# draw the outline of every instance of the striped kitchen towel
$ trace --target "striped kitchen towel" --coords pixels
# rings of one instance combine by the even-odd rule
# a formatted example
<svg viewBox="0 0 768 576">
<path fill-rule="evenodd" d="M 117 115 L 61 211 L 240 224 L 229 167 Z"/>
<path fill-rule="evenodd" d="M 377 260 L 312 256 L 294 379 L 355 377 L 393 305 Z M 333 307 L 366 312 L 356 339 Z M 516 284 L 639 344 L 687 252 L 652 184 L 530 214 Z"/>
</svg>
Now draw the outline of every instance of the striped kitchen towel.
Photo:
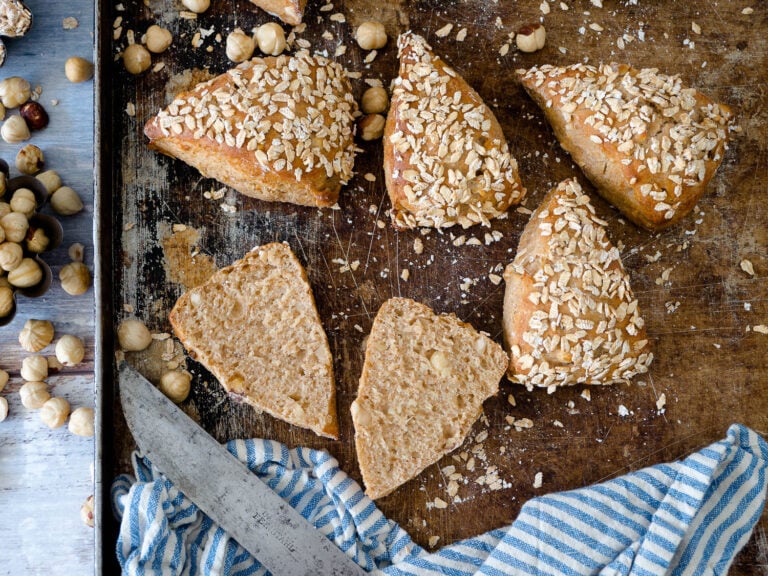
<svg viewBox="0 0 768 576">
<path fill-rule="evenodd" d="M 724 439 L 678 462 L 652 466 L 594 486 L 534 498 L 524 505 L 518 518 L 509 526 L 429 552 L 415 544 L 401 527 L 387 519 L 327 452 L 303 448 L 291 449 L 269 440 L 231 440 L 226 448 L 367 571 L 392 576 L 421 575 L 594 575 L 725 574 L 738 551 L 745 545 L 765 506 L 768 445 L 759 435 L 742 425 L 732 425 Z M 187 499 L 145 459 L 134 454 L 135 478 L 121 475 L 111 487 L 115 514 L 121 519 L 117 555 L 125 575 L 267 575 L 261 565 Z"/>
</svg>

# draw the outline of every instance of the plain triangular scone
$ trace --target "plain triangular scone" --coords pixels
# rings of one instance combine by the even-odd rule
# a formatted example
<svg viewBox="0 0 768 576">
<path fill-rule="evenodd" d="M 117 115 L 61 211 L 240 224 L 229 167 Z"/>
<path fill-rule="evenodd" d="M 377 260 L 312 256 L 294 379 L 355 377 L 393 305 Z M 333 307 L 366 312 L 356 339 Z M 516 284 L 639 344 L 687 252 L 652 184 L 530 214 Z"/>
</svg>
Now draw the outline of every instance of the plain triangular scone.
<svg viewBox="0 0 768 576">
<path fill-rule="evenodd" d="M 679 77 L 661 74 L 655 69 L 638 70 L 624 64 L 593 66 L 577 64 L 567 67 L 543 66 L 517 71 L 525 89 L 543 110 L 561 145 L 581 168 L 603 197 L 614 205 L 633 222 L 649 230 L 660 230 L 677 222 L 693 209 L 722 160 L 733 119 L 730 107 L 716 102 L 694 89 L 684 87 Z"/>
<path fill-rule="evenodd" d="M 384 303 L 378 313 L 367 341 L 364 364 L 357 397 L 351 407 L 358 461 L 368 496 L 374 499 L 385 496 L 460 445 L 481 413 L 483 402 L 498 391 L 498 386 L 509 361 L 502 347 L 453 315 L 436 315 L 429 307 L 406 298 L 392 298 Z"/>
<path fill-rule="evenodd" d="M 566 180 L 550 191 L 532 215 L 522 234 L 515 259 L 504 271 L 506 286 L 503 311 L 503 327 L 505 346 L 510 353 L 509 378 L 530 388 L 534 386 L 550 387 L 580 384 L 607 384 L 627 381 L 636 374 L 645 373 L 653 358 L 640 313 L 618 250 L 606 236 L 605 223 L 597 217 L 588 197 L 575 180 Z"/>
<path fill-rule="evenodd" d="M 392 203 L 392 221 L 397 228 L 431 227 L 444 228 L 458 224 L 465 228 L 480 223 L 488 225 L 490 219 L 504 214 L 510 205 L 520 202 L 525 194 L 518 175 L 517 162 L 511 155 L 503 132 L 496 118 L 477 93 L 451 68 L 436 56 L 423 38 L 409 31 L 398 38 L 400 63 L 399 76 L 394 81 L 390 108 L 383 137 L 386 186 Z"/>
<path fill-rule="evenodd" d="M 336 203 L 340 189 L 352 176 L 355 152 L 353 116 L 358 109 L 345 71 L 339 64 L 301 50 L 293 56 L 255 58 L 229 71 L 180 94 L 144 126 L 151 148 L 181 160 L 199 170 L 204 176 L 214 178 L 246 195 L 269 201 L 281 201 L 310 206 L 331 206 Z"/>
<path fill-rule="evenodd" d="M 250 0 L 253 4 L 267 12 L 279 18 L 284 22 L 292 26 L 297 26 L 302 22 L 303 14 L 306 4 L 306 0 Z"/>
<path fill-rule="evenodd" d="M 228 393 L 275 417 L 294 425 L 310 429 L 319 435 L 334 438 L 338 437 L 332 357 L 305 271 L 287 244 L 272 243 L 254 249 L 237 262 L 216 272 L 207 282 L 190 290 L 179 298 L 169 316 L 174 332 L 192 357 L 199 361 L 217 378 Z"/>
</svg>

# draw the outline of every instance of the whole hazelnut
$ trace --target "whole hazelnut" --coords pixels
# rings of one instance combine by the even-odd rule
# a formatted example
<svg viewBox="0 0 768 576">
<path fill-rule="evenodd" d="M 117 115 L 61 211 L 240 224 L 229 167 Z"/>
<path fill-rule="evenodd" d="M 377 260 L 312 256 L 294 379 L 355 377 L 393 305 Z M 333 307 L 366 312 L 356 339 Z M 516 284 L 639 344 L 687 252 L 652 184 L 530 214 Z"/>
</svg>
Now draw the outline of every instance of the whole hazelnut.
<svg viewBox="0 0 768 576">
<path fill-rule="evenodd" d="M 386 44 L 387 40 L 387 36 L 385 28 L 382 23 L 374 21 L 365 21 L 357 28 L 356 35 L 356 39 L 359 46 L 364 50 L 370 50 L 383 48 Z"/>
<path fill-rule="evenodd" d="M 188 397 L 190 390 L 191 374 L 185 371 L 171 371 L 163 374 L 160 381 L 159 390 L 175 403 L 183 402 Z"/>
<path fill-rule="evenodd" d="M 226 41 L 226 54 L 229 60 L 238 63 L 250 59 L 255 49 L 255 40 L 238 28 L 228 35 Z"/>
<path fill-rule="evenodd" d="M 130 73 L 136 75 L 140 74 L 148 69 L 151 65 L 151 56 L 148 50 L 141 44 L 130 44 L 125 50 L 122 57 L 125 68 Z"/>
<path fill-rule="evenodd" d="M 14 307 L 13 291 L 10 287 L 4 286 L 0 286 L 0 318 L 6 317 L 10 314 Z"/>
<path fill-rule="evenodd" d="M 29 382 L 41 382 L 48 377 L 48 363 L 45 357 L 40 355 L 26 356 L 22 361 L 21 370 L 21 375 L 23 379 Z"/>
<path fill-rule="evenodd" d="M 359 134 L 364 141 L 369 141 L 379 139 L 382 137 L 385 125 L 385 117 L 379 114 L 368 114 L 361 119 L 358 124 Z"/>
<path fill-rule="evenodd" d="M 80 295 L 86 292 L 90 286 L 91 282 L 91 278 L 89 270 L 87 266 L 81 262 L 71 262 L 61 268 L 59 275 L 62 288 L 65 292 L 73 296 Z"/>
<path fill-rule="evenodd" d="M 62 186 L 62 182 L 60 177 L 58 173 L 54 170 L 48 170 L 37 175 L 36 178 L 44 185 L 50 195 Z"/>
<path fill-rule="evenodd" d="M 4 105 L 0 101 L 0 121 L 4 120 L 6 114 L 6 110 Z"/>
<path fill-rule="evenodd" d="M 276 56 L 282 53 L 286 48 L 286 42 L 283 28 L 278 23 L 270 22 L 259 27 L 255 33 L 255 38 L 261 52 L 268 55 Z"/>
<path fill-rule="evenodd" d="M 7 189 L 7 177 L 5 173 L 0 171 L 0 198 L 3 197 Z"/>
<path fill-rule="evenodd" d="M 0 218 L 4 217 L 4 216 L 12 211 L 9 204 L 6 202 L 0 202 Z M 1 175 L 3 173 L 1 172 L 0 172 Z"/>
<path fill-rule="evenodd" d="M 68 428 L 70 432 L 76 435 L 86 437 L 90 437 L 94 436 L 94 411 L 92 408 L 84 407 L 80 407 L 71 412 Z"/>
<path fill-rule="evenodd" d="M 19 112 L 21 116 L 26 122 L 30 130 L 33 131 L 41 130 L 47 126 L 49 122 L 49 116 L 41 104 L 35 101 L 30 101 L 21 106 Z"/>
<path fill-rule="evenodd" d="M 149 27 L 146 32 L 145 41 L 147 49 L 153 53 L 162 53 L 171 45 L 173 38 L 170 31 L 155 24 Z"/>
<path fill-rule="evenodd" d="M 120 348 L 126 351 L 141 351 L 149 347 L 152 341 L 152 336 L 149 330 L 141 320 L 133 319 L 127 319 L 120 323 L 117 332 Z"/>
<path fill-rule="evenodd" d="M 86 500 L 81 507 L 80 514 L 81 519 L 86 525 L 90 527 L 94 527 L 94 496 L 90 495 Z"/>
<path fill-rule="evenodd" d="M 20 243 L 25 239 L 29 225 L 27 217 L 22 212 L 10 212 L 2 217 L 0 220 L 0 225 L 4 229 L 6 241 Z"/>
<path fill-rule="evenodd" d="M 23 250 L 20 244 L 13 242 L 5 242 L 0 245 L 0 267 L 7 272 L 14 270 L 20 265 L 23 258 Z"/>
<path fill-rule="evenodd" d="M 41 420 L 50 428 L 58 428 L 64 424 L 70 412 L 70 405 L 64 398 L 54 397 L 45 402 L 42 407 L 40 413 Z"/>
<path fill-rule="evenodd" d="M 45 348 L 52 342 L 54 334 L 54 328 L 52 323 L 46 320 L 30 319 L 26 321 L 19 335 L 19 341 L 23 349 L 32 353 L 41 351 Z"/>
<path fill-rule="evenodd" d="M 182 0 L 182 4 L 189 10 L 198 14 L 207 11 L 210 6 L 210 0 Z"/>
<path fill-rule="evenodd" d="M 94 72 L 94 65 L 89 61 L 80 57 L 71 57 L 66 60 L 64 67 L 65 75 L 70 82 L 75 83 L 80 83 L 92 79 Z"/>
<path fill-rule="evenodd" d="M 4 388 L 9 380 L 9 375 L 7 371 L 0 369 L 0 391 L 1 393 Z"/>
<path fill-rule="evenodd" d="M 8 402 L 5 397 L 0 397 L 0 422 L 4 421 L 7 417 L 9 411 Z"/>
<path fill-rule="evenodd" d="M 21 116 L 15 115 L 10 117 L 5 121 L 0 129 L 0 137 L 6 142 L 12 144 L 28 140 L 31 135 L 28 127 L 24 119 Z"/>
<path fill-rule="evenodd" d="M 51 195 L 50 200 L 51 207 L 57 214 L 66 216 L 73 215 L 81 211 L 84 206 L 82 201 L 78 193 L 68 186 L 61 186 Z"/>
<path fill-rule="evenodd" d="M 32 144 L 28 144 L 21 149 L 16 156 L 15 163 L 18 170 L 25 174 L 32 175 L 38 173 L 42 168 L 44 164 L 44 156 L 42 150 L 38 147 Z"/>
<path fill-rule="evenodd" d="M 10 206 L 13 212 L 21 214 L 28 219 L 34 213 L 37 208 L 37 203 L 36 198 L 33 192 L 26 188 L 19 188 L 14 193 L 10 201 Z M 18 156 L 17 158 L 17 165 L 18 163 Z"/>
<path fill-rule="evenodd" d="M 33 253 L 39 253 L 44 252 L 48 247 L 51 242 L 43 228 L 34 228 L 30 227 L 27 236 L 26 242 L 27 250 Z"/>
<path fill-rule="evenodd" d="M 70 367 L 78 365 L 83 360 L 85 353 L 84 343 L 81 339 L 73 335 L 64 335 L 57 341 L 55 348 L 55 354 L 58 361 L 64 366 Z"/>
<path fill-rule="evenodd" d="M 32 409 L 40 409 L 46 401 L 50 399 L 50 395 L 47 384 L 41 381 L 28 381 L 19 389 L 19 393 L 22 404 L 25 408 Z"/>
<path fill-rule="evenodd" d="M 386 89 L 382 87 L 371 87 L 366 90 L 363 95 L 361 101 L 361 107 L 363 112 L 367 114 L 373 114 L 382 113 L 386 111 L 389 105 L 389 99 Z"/>
<path fill-rule="evenodd" d="M 23 288 L 28 288 L 39 284 L 43 279 L 43 273 L 38 263 L 33 258 L 23 258 L 18 267 L 8 273 L 8 279 L 12 286 Z"/>
<path fill-rule="evenodd" d="M 0 99 L 5 108 L 15 108 L 23 104 L 28 101 L 32 94 L 31 87 L 28 81 L 18 76 L 13 76 L 3 79 L 0 83 Z"/>
<path fill-rule="evenodd" d="M 536 23 L 521 27 L 518 32 L 515 39 L 518 48 L 523 52 L 529 53 L 534 52 L 543 48 L 546 40 L 546 31 L 543 25 Z"/>
</svg>

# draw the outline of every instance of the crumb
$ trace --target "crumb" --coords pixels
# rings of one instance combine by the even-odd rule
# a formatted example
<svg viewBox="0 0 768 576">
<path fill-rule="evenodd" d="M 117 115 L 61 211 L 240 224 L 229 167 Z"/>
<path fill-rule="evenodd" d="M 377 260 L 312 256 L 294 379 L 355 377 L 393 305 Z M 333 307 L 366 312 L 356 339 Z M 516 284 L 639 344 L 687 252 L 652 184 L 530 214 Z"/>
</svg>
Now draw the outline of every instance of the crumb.
<svg viewBox="0 0 768 576">
<path fill-rule="evenodd" d="M 131 117 L 135 117 L 136 112 L 135 108 L 135 104 L 133 102 L 129 102 L 126 106 L 126 114 Z"/>
<path fill-rule="evenodd" d="M 69 30 L 77 28 L 80 25 L 77 19 L 73 17 L 64 17 L 62 24 L 64 30 Z"/>
<path fill-rule="evenodd" d="M 436 31 L 435 30 L 435 35 L 438 37 L 442 38 L 448 36 L 452 30 L 453 28 L 453 23 L 449 23 L 447 24 Z"/>
<path fill-rule="evenodd" d="M 488 277 L 492 284 L 497 285 L 501 284 L 502 278 L 502 277 L 496 274 L 489 274 Z"/>
<path fill-rule="evenodd" d="M 410 277 L 410 271 L 407 269 L 403 269 L 401 272 L 400 276 L 403 281 L 408 281 Z"/>
<path fill-rule="evenodd" d="M 756 325 L 752 327 L 753 331 L 763 334 L 768 335 L 768 326 L 761 324 L 760 325 Z"/>
<path fill-rule="evenodd" d="M 346 19 L 343 13 L 335 13 L 331 15 L 329 19 L 332 21 L 342 23 L 346 22 Z"/>
<path fill-rule="evenodd" d="M 541 472 L 537 472 L 534 477 L 533 488 L 537 489 L 542 487 L 543 483 L 543 473 Z"/>
<path fill-rule="evenodd" d="M 443 509 L 447 508 L 448 504 L 445 501 L 438 497 L 436 497 L 433 502 L 434 507 L 438 509 Z"/>
<path fill-rule="evenodd" d="M 658 398 L 656 402 L 656 407 L 658 415 L 659 414 L 661 414 L 665 412 L 666 401 L 666 397 L 665 393 L 662 393 Z"/>
<path fill-rule="evenodd" d="M 456 40 L 460 42 L 464 41 L 467 35 L 467 28 L 463 28 L 457 33 Z"/>
<path fill-rule="evenodd" d="M 430 548 L 434 548 L 440 540 L 440 536 L 431 536 L 428 541 L 428 544 Z"/>
<path fill-rule="evenodd" d="M 419 238 L 415 238 L 413 242 L 413 249 L 416 254 L 422 254 L 424 250 L 424 246 L 422 240 Z"/>
<path fill-rule="evenodd" d="M 751 261 L 747 259 L 743 259 L 740 263 L 740 267 L 743 271 L 749 275 L 754 277 L 755 273 L 753 265 Z"/>
<path fill-rule="evenodd" d="M 564 428 L 564 427 L 563 423 L 558 420 L 554 420 L 553 422 L 553 426 L 560 428 Z"/>
<path fill-rule="evenodd" d="M 625 417 L 630 415 L 630 411 L 623 405 L 619 405 L 618 408 L 618 415 L 621 417 Z"/>
<path fill-rule="evenodd" d="M 582 392 L 581 395 L 581 397 L 587 401 L 591 401 L 591 392 L 590 390 L 585 388 Z"/>
</svg>

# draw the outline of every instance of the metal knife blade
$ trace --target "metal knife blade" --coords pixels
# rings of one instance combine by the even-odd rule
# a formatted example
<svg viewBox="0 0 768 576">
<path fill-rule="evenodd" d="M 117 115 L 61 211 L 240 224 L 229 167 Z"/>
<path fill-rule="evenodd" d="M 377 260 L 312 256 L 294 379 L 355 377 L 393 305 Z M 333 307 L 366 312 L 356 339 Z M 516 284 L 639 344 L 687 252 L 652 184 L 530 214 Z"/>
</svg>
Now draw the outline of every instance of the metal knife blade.
<svg viewBox="0 0 768 576">
<path fill-rule="evenodd" d="M 360 576 L 367 573 L 275 493 L 140 374 L 124 362 L 119 367 L 120 398 L 127 423 L 142 453 L 203 511 L 265 566 L 275 576 L 337 575 Z"/>
</svg>

